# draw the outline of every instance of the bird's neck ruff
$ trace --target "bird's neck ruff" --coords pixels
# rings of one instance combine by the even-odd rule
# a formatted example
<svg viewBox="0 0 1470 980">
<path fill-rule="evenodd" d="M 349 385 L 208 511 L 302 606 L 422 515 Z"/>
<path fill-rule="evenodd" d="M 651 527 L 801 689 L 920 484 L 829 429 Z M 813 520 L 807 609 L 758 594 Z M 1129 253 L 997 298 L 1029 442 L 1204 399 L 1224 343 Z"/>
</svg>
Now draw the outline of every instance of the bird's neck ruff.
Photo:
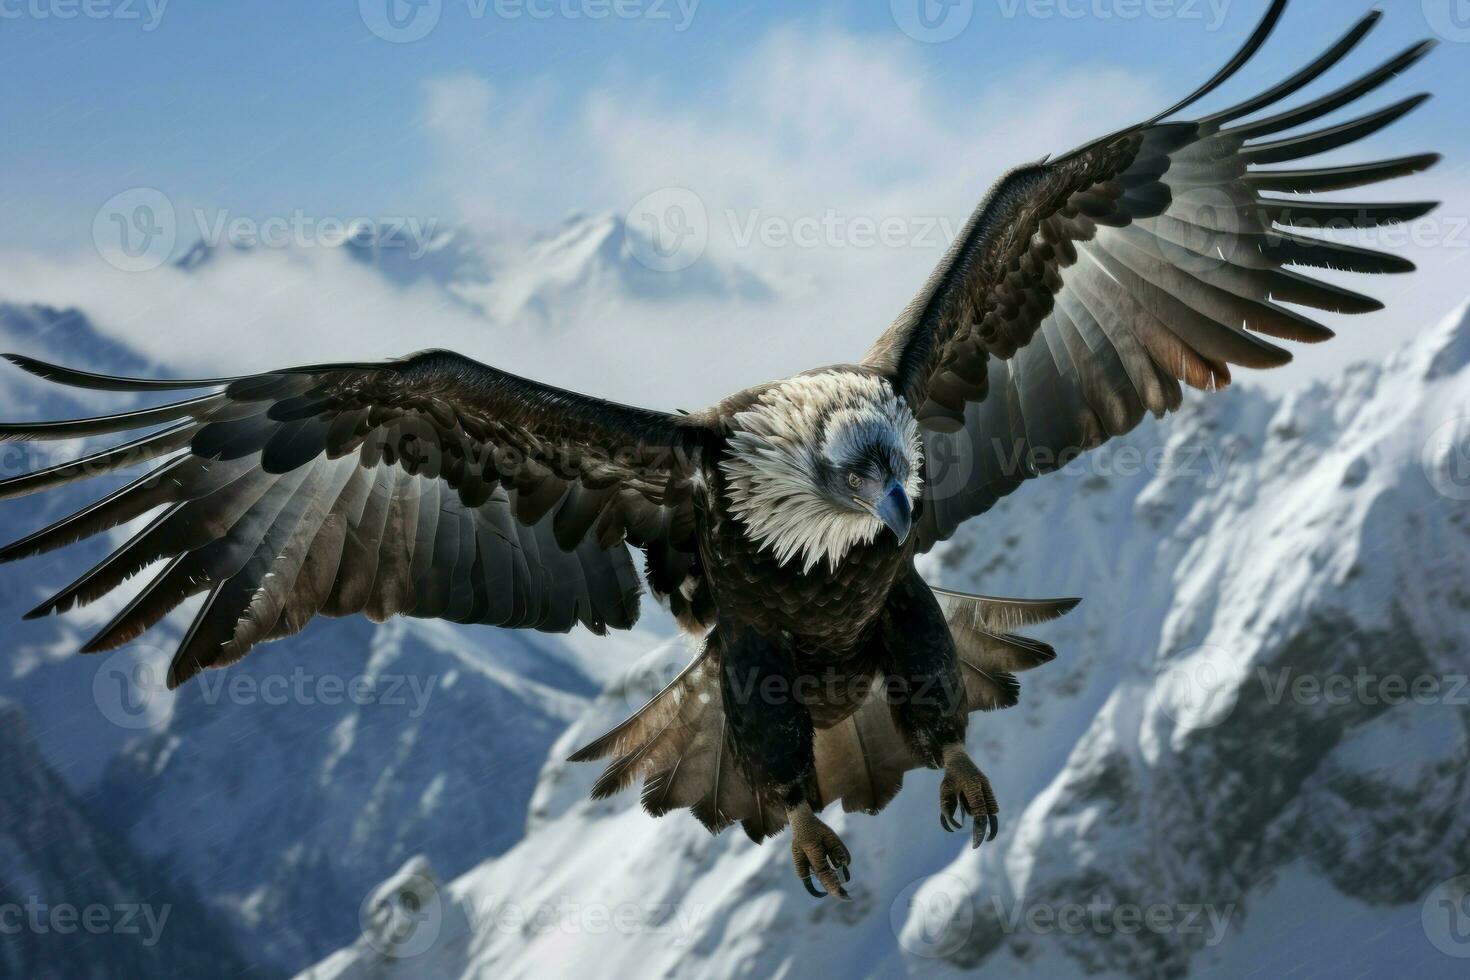
<svg viewBox="0 0 1470 980">
<path fill-rule="evenodd" d="M 884 379 L 856 373 L 832 372 L 795 377 L 772 387 L 750 408 L 735 415 L 728 455 L 719 463 L 727 481 L 730 508 L 757 546 L 770 549 L 782 565 L 800 555 L 804 574 L 825 558 L 833 571 L 854 546 L 871 543 L 884 525 L 871 513 L 839 507 L 821 491 L 821 470 L 830 460 L 843 458 L 845 451 L 862 445 L 879 445 L 907 464 L 905 488 L 911 500 L 917 500 L 921 484 L 922 448 L 914 416 Z"/>
</svg>

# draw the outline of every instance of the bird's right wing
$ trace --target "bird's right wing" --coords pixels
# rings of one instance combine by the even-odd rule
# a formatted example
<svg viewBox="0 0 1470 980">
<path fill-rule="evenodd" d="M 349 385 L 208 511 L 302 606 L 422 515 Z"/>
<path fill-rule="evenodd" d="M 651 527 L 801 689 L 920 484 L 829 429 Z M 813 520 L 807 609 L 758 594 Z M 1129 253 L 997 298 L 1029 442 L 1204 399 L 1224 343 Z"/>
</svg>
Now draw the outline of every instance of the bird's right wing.
<svg viewBox="0 0 1470 980">
<path fill-rule="evenodd" d="M 159 460 L 155 469 L 75 514 L 1 549 L 3 562 L 47 552 L 156 511 L 158 516 L 125 544 L 29 615 L 61 612 L 99 598 L 158 563 L 162 568 L 84 648 L 87 653 L 111 649 L 136 638 L 191 595 L 207 595 L 169 669 L 170 688 L 203 669 L 235 662 L 256 643 L 296 633 L 315 615 L 343 616 L 361 612 L 378 621 L 395 614 L 556 631 L 581 623 L 595 631 L 631 626 L 637 616 L 639 584 L 625 541 L 666 556 L 694 551 L 692 489 L 708 432 L 687 418 L 614 404 L 522 379 L 449 352 L 431 351 L 397 361 L 308 367 L 217 381 L 147 381 L 90 374 L 11 356 L 22 368 L 61 384 L 111 391 L 205 390 L 181 401 L 107 417 L 0 425 L 0 441 L 45 441 L 142 431 L 121 446 L 0 481 L 0 500 Z"/>
</svg>

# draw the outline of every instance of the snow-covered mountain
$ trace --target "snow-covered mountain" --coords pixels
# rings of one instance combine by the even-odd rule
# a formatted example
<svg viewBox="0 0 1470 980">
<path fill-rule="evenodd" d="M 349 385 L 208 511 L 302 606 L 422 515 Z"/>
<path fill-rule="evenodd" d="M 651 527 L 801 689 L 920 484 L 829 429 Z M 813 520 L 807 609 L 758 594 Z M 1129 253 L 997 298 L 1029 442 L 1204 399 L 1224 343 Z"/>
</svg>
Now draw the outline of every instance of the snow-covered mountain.
<svg viewBox="0 0 1470 980">
<path fill-rule="evenodd" d="M 676 267 L 663 263 L 648 231 L 629 224 L 622 215 L 603 212 L 568 216 L 559 226 L 543 232 L 484 234 L 462 227 L 446 228 L 430 222 L 359 224 L 331 241 L 289 244 L 284 250 L 304 260 L 340 254 L 369 267 L 398 287 L 421 285 L 441 291 L 446 300 L 472 310 L 494 324 L 528 323 L 560 327 L 592 316 L 605 323 L 609 306 L 734 301 L 761 303 L 775 298 L 778 288 L 744 266 L 706 254 Z M 263 250 L 258 243 L 199 240 L 174 263 L 179 269 L 207 274 L 230 263 L 246 262 Z"/>
<path fill-rule="evenodd" d="M 492 319 L 508 323 L 524 317 L 547 323 L 574 321 L 597 305 L 620 301 L 655 303 L 732 300 L 758 303 L 774 298 L 774 288 L 745 267 L 717 261 L 707 256 L 680 269 L 665 268 L 652 259 L 658 255 L 647 232 L 627 223 L 622 216 L 606 213 L 570 216 L 558 229 L 536 239 L 497 272 L 485 287 L 459 289 L 457 294 L 480 306 Z"/>
<path fill-rule="evenodd" d="M 689 818 L 647 819 L 632 794 L 596 804 L 585 798 L 598 769 L 558 761 L 651 695 L 687 655 L 679 643 L 654 648 L 649 634 L 606 640 L 461 629 L 433 623 L 325 621 L 173 696 L 151 686 L 174 631 L 109 658 L 76 657 L 75 648 L 112 609 L 20 625 L 18 615 L 104 552 L 97 541 L 0 573 L 0 606 L 9 639 L 0 689 L 33 719 L 36 766 L 5 742 L 0 757 L 31 771 L 44 764 L 78 810 L 106 824 L 138 873 L 201 895 L 256 969 L 293 968 L 326 955 L 315 976 L 449 976 L 579 970 L 738 975 L 820 968 L 863 975 L 980 970 L 1165 976 L 1361 972 L 1386 963 L 1434 977 L 1457 965 L 1456 876 L 1470 869 L 1464 773 L 1470 595 L 1465 536 L 1470 513 L 1470 326 L 1462 316 L 1425 333 L 1394 359 L 1278 400 L 1247 389 L 1207 399 L 1020 491 L 930 559 L 926 572 L 938 583 L 1001 593 L 1087 596 L 1079 611 L 1041 631 L 1062 656 L 1028 678 L 1019 708 L 975 720 L 972 748 L 996 783 L 1005 815 L 1001 840 L 975 853 L 936 828 L 937 773 L 919 773 L 880 817 L 834 817 L 858 859 L 855 904 L 814 903 L 794 885 L 783 842 L 757 848 L 735 833 L 712 839 Z M 161 370 L 98 332 L 76 311 L 0 305 L 0 335 L 9 347 L 128 374 Z M 0 393 L 7 417 L 71 416 L 119 406 L 4 372 Z M 11 539 L 77 507 L 103 487 L 6 502 L 0 533 Z M 590 218 L 528 245 L 598 264 L 620 254 Z M 52 461 L 12 447 L 2 460 L 7 474 Z M 11 852 L 35 860 L 38 838 L 26 836 Z M 435 272 L 432 286 L 469 280 Z"/>
<path fill-rule="evenodd" d="M 133 976 L 180 978 L 206 976 L 272 976 L 275 972 L 255 966 L 235 949 L 234 937 L 222 917 L 203 907 L 190 888 L 163 875 L 102 820 L 93 818 L 42 758 L 32 726 L 19 705 L 0 699 L 0 852 L 0 975 L 55 980 Z"/>
<path fill-rule="evenodd" d="M 1086 596 L 1078 611 L 1036 633 L 1057 646 L 1059 659 L 1026 677 L 1019 707 L 972 724 L 971 747 L 1001 796 L 1002 837 L 976 852 L 937 827 L 937 773 L 912 773 L 900 797 L 876 818 L 836 813 L 831 821 L 855 853 L 854 903 L 813 902 L 794 881 L 784 839 L 756 848 L 736 831 L 713 839 L 685 815 L 648 819 L 633 792 L 599 803 L 586 798 L 598 768 L 560 761 L 652 694 L 687 654 L 677 643 L 661 647 L 616 681 L 553 747 L 534 794 L 526 838 L 458 878 L 430 860 L 408 860 L 363 906 L 363 936 L 302 975 L 314 978 L 583 976 L 880 976 L 982 972 L 1002 976 L 1462 976 L 1470 864 L 1470 708 L 1470 308 L 1422 334 L 1392 359 L 1278 399 L 1248 389 L 1191 401 L 1184 411 L 1021 489 L 928 560 L 926 575 L 944 585 L 1002 594 Z"/>
</svg>

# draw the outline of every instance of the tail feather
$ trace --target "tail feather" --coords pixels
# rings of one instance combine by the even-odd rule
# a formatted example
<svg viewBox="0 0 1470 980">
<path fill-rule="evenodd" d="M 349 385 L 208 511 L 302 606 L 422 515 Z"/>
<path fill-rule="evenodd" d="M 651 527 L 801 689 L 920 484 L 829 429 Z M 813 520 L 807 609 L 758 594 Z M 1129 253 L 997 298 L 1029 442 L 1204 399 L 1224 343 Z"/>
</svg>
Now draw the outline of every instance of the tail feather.
<svg viewBox="0 0 1470 980">
<path fill-rule="evenodd" d="M 1071 611 L 1082 601 L 1078 598 L 1040 599 L 1033 600 L 968 594 L 930 586 L 952 627 L 957 624 L 994 633 L 1004 633 L 1020 627 L 1051 621 Z"/>
<path fill-rule="evenodd" d="M 924 766 L 894 723 L 888 702 L 882 695 L 883 684 L 875 684 L 868 698 L 856 711 L 832 727 L 816 730 L 814 752 L 821 803 L 840 800 L 846 812 L 878 813 L 900 791 L 906 771 Z"/>
<path fill-rule="evenodd" d="M 592 789 L 593 798 L 605 798 L 643 779 L 641 806 L 654 817 L 686 807 L 714 834 L 739 821 L 755 842 L 778 834 L 786 823 L 785 809 L 749 780 L 733 754 L 721 698 L 719 633 L 711 632 L 702 650 L 675 679 L 624 722 L 570 755 L 570 762 L 614 757 Z M 1053 660 L 1056 654 L 1048 644 L 1009 633 L 1010 628 L 1052 620 L 1076 607 L 1078 599 L 1029 600 L 976 596 L 935 589 L 954 636 L 966 690 L 968 711 L 999 709 L 1017 704 L 1020 686 L 1014 674 Z M 877 813 L 898 794 L 906 771 L 926 766 L 897 726 L 882 683 L 874 683 L 861 706 L 835 723 L 816 730 L 813 744 L 820 807 L 839 800 L 844 810 Z"/>
</svg>

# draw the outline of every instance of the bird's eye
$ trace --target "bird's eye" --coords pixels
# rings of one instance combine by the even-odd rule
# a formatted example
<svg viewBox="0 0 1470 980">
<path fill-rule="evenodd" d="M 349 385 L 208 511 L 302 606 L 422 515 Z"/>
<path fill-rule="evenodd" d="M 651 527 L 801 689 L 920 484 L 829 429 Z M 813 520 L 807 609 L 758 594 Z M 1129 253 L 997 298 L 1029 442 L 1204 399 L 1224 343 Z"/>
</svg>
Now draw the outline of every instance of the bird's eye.
<svg viewBox="0 0 1470 980">
<path fill-rule="evenodd" d="M 847 482 L 849 487 L 854 490 L 858 490 L 862 488 L 864 480 L 856 473 L 849 472 L 847 476 Z"/>
</svg>

